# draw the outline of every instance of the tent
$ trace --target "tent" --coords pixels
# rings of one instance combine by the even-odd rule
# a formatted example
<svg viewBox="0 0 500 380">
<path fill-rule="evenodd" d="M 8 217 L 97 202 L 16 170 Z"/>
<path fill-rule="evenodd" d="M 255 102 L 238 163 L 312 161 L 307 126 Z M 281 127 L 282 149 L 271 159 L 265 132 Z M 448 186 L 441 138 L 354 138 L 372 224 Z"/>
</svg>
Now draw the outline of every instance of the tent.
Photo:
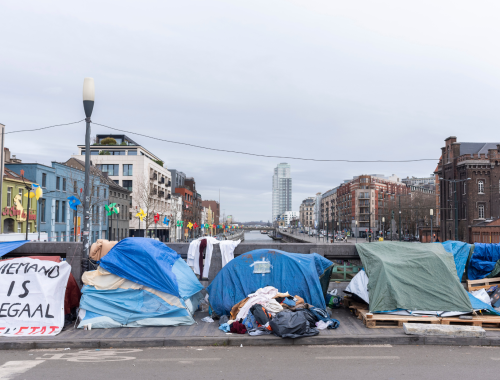
<svg viewBox="0 0 500 380">
<path fill-rule="evenodd" d="M 446 251 L 452 253 L 454 260 L 458 277 L 460 281 L 461 281 L 464 274 L 467 262 L 474 248 L 474 246 L 470 244 L 458 241 L 447 241 L 442 243 L 442 244 Z"/>
<path fill-rule="evenodd" d="M 214 312 L 220 316 L 229 314 L 234 305 L 259 289 L 268 286 L 276 287 L 280 292 L 287 292 L 292 295 L 297 295 L 301 297 L 308 303 L 320 308 L 325 308 L 325 296 L 333 266 L 332 262 L 317 254 L 302 254 L 290 253 L 278 250 L 258 249 L 247 253 L 232 260 L 220 271 L 207 289 L 209 294 L 209 303 Z"/>
<path fill-rule="evenodd" d="M 85 285 L 82 290 L 82 297 L 80 303 L 80 327 L 91 324 L 93 328 L 191 325 L 195 322 L 192 316 L 202 298 L 201 291 L 203 287 L 192 271 L 176 252 L 159 241 L 146 238 L 127 238 L 116 244 L 102 260 L 98 270 L 83 273 L 82 280 Z"/>
<path fill-rule="evenodd" d="M 468 276 L 470 280 L 474 280 L 481 279 L 486 277 L 491 278 L 500 276 L 500 244 L 495 244 L 475 243 L 474 248 L 474 252 L 470 260 L 468 268 Z"/>
<path fill-rule="evenodd" d="M 370 311 L 377 312 L 400 310 L 436 311 L 471 312 L 473 309 L 467 293 L 458 279 L 453 254 L 446 251 L 442 244 L 434 244 L 394 242 L 382 242 L 378 243 L 366 243 L 357 245 L 357 249 L 362 261 L 369 279 L 368 287 Z"/>
</svg>

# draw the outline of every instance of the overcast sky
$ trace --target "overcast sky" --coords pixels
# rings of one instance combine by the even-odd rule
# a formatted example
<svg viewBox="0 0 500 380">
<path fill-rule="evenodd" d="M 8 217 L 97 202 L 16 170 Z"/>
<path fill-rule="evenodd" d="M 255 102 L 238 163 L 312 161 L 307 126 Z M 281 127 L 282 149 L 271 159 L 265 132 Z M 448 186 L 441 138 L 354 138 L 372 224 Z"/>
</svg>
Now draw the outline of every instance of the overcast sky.
<svg viewBox="0 0 500 380">
<path fill-rule="evenodd" d="M 6 131 L 35 128 L 83 119 L 82 94 L 83 77 L 94 77 L 97 95 L 92 121 L 153 136 L 211 147 L 274 155 L 326 159 L 404 159 L 437 158 L 433 161 L 408 164 L 396 163 L 347 164 L 321 163 L 254 157 L 201 150 L 129 135 L 165 161 L 166 167 L 178 169 L 195 178 L 202 199 L 217 199 L 220 188 L 222 210 L 241 221 L 271 219 L 271 191 L 273 168 L 282 161 L 292 165 L 294 211 L 305 197 L 333 188 L 345 179 L 364 173 L 397 174 L 401 176 L 426 176 L 434 171 L 446 136 L 455 135 L 459 141 L 499 141 L 500 52 L 498 48 L 500 1 L 387 1 L 285 0 L 213 1 L 209 0 L 157 1 L 44 1 L 26 0 L 5 2 L 0 5 L 2 20 L 0 71 L 0 123 L 6 124 Z M 68 159 L 84 141 L 84 123 L 38 132 L 6 135 L 6 146 L 24 162 L 48 163 Z M 91 134 L 112 132 L 95 125 Z"/>
</svg>

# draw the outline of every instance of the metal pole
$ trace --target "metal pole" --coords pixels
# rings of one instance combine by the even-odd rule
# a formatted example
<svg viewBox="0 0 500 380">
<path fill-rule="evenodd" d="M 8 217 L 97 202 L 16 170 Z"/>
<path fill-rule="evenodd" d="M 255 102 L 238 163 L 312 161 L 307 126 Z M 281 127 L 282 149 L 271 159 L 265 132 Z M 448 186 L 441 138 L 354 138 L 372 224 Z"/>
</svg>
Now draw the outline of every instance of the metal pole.
<svg viewBox="0 0 500 380">
<path fill-rule="evenodd" d="M 399 195 L 399 240 L 401 243 L 401 204 L 400 199 L 401 201 L 401 195 Z"/>
<path fill-rule="evenodd" d="M 2 209 L 3 193 L 3 187 L 4 167 L 4 130 L 5 126 L 2 124 L 0 124 L 1 132 L 1 139 L 0 166 L 0 210 Z M 1 223 L 0 229 L 0 233 L 3 233 L 3 223 Z"/>
<path fill-rule="evenodd" d="M 431 242 L 433 242 L 433 217 L 431 214 Z"/>
<path fill-rule="evenodd" d="M 83 218 L 83 230 L 82 234 L 83 248 L 83 258 L 84 262 L 83 266 L 84 270 L 88 269 L 89 248 L 90 210 L 90 142 L 90 135 L 91 131 L 90 122 L 90 117 L 86 117 L 85 155 L 84 199 Z"/>
<path fill-rule="evenodd" d="M 27 211 L 26 228 L 26 239 L 24 240 L 28 240 L 29 221 L 30 209 L 30 192 L 31 192 L 28 188 L 28 194 Z M 21 201 L 22 203 L 22 198 Z"/>
<path fill-rule="evenodd" d="M 369 223 L 368 238 L 368 242 L 371 242 L 371 211 L 369 211 Z"/>
<path fill-rule="evenodd" d="M 37 227 L 38 237 L 38 241 L 40 241 L 40 204 L 38 199 L 37 202 Z"/>
<path fill-rule="evenodd" d="M 454 195 L 455 213 L 455 240 L 459 241 L 458 234 L 458 204 L 456 186 L 457 182 L 455 181 L 453 181 L 454 187 Z"/>
</svg>

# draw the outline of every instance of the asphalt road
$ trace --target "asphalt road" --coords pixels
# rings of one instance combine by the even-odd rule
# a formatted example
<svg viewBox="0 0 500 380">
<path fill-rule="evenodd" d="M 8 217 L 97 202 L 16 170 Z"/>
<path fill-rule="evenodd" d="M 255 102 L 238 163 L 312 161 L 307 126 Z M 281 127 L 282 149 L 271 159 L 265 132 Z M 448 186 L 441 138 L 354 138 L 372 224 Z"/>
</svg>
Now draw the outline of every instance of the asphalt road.
<svg viewBox="0 0 500 380">
<path fill-rule="evenodd" d="M 379 346 L 314 346 L 280 347 L 211 347 L 86 350 L 55 350 L 1 351 L 0 356 L 0 379 L 58 379 L 87 380 L 110 379 L 131 380 L 162 379 L 253 379 L 306 379 L 319 378 L 366 379 L 374 380 L 383 379 L 432 379 L 497 378 L 500 368 L 500 347 L 395 346 L 383 345 Z"/>
</svg>

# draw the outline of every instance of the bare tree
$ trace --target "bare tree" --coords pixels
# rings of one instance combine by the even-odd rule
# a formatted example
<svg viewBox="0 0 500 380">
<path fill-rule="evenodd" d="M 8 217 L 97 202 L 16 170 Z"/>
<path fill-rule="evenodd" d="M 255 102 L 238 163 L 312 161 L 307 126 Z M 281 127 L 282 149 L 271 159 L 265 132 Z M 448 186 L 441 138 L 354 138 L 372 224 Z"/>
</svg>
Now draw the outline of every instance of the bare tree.
<svg viewBox="0 0 500 380">
<path fill-rule="evenodd" d="M 171 208 L 170 203 L 166 198 L 166 194 L 162 192 L 161 188 L 154 183 L 151 179 L 146 177 L 144 174 L 140 174 L 135 181 L 132 196 L 133 200 L 138 208 L 142 209 L 147 214 L 142 223 L 146 230 L 153 226 L 154 226 L 154 215 L 159 214 L 162 216 L 170 215 Z"/>
</svg>

